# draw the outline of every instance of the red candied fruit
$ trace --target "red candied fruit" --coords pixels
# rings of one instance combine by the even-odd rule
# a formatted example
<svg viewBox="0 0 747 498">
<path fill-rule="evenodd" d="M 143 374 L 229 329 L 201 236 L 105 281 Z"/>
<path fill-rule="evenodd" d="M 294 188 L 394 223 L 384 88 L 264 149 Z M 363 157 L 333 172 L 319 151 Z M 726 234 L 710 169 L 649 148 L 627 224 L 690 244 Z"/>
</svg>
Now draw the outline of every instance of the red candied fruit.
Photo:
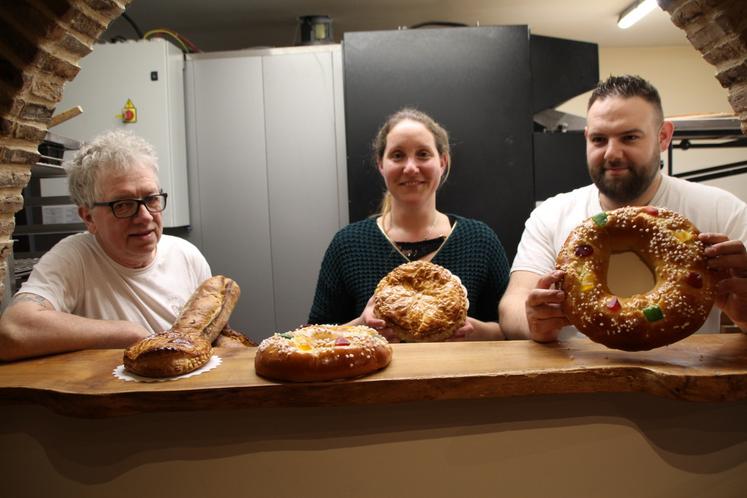
<svg viewBox="0 0 747 498">
<path fill-rule="evenodd" d="M 620 310 L 621 306 L 620 302 L 617 297 L 613 296 L 607 301 L 606 305 L 609 310 L 615 312 Z"/>
<path fill-rule="evenodd" d="M 589 245 L 583 244 L 585 245 L 580 245 L 575 248 L 574 254 L 578 257 L 586 257 L 592 254 L 593 252 L 593 248 Z"/>
<path fill-rule="evenodd" d="M 650 215 L 655 217 L 659 215 L 659 212 L 657 208 L 652 206 L 643 206 L 642 211 Z"/>
<path fill-rule="evenodd" d="M 350 345 L 350 343 L 346 338 L 342 337 L 337 337 L 335 341 L 335 346 L 346 346 Z"/>
<path fill-rule="evenodd" d="M 701 274 L 696 272 L 690 272 L 687 276 L 685 280 L 687 284 L 694 288 L 700 289 L 703 285 L 703 278 Z"/>
</svg>

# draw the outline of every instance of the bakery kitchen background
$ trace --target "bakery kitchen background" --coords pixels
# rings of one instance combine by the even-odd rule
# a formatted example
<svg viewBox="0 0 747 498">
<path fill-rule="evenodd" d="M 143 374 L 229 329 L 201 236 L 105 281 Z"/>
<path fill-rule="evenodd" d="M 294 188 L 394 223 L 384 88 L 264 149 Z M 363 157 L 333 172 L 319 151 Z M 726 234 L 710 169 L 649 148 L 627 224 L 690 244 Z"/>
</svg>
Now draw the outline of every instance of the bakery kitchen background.
<svg viewBox="0 0 747 498">
<path fill-rule="evenodd" d="M 373 24 L 352 30 L 335 30 L 334 16 L 303 16 L 288 21 L 267 40 L 293 33 L 294 41 L 278 48 L 251 48 L 229 31 L 222 41 L 208 36 L 209 26 L 177 33 L 179 7 L 157 21 L 173 29 L 154 29 L 134 36 L 138 14 L 148 12 L 147 2 L 136 2 L 105 32 L 109 19 L 115 19 L 129 2 L 70 1 L 72 14 L 62 13 L 48 32 L 57 37 L 36 46 L 19 44 L 18 60 L 32 60 L 34 51 L 47 55 L 47 65 L 28 63 L 6 87 L 3 102 L 26 103 L 4 108 L 13 137 L 3 134 L 2 147 L 9 193 L 4 201 L 6 220 L 17 210 L 15 230 L 7 220 L 3 224 L 14 247 L 5 282 L 6 297 L 22 281 L 37 258 L 60 238 L 84 228 L 69 204 L 61 160 L 83 141 L 108 128 L 126 127 L 148 139 L 159 150 L 161 183 L 170 196 L 165 216 L 166 232 L 189 239 L 204 252 L 215 274 L 229 275 L 239 283 L 243 293 L 230 323 L 257 342 L 277 330 L 290 330 L 306 321 L 323 252 L 336 230 L 375 211 L 382 186 L 369 157 L 369 141 L 385 116 L 406 104 L 421 107 L 447 126 L 453 139 L 454 170 L 440 196 L 440 209 L 484 220 L 497 232 L 511 258 L 530 210 L 549 195 L 588 183 L 582 133 L 585 96 L 602 74 L 638 72 L 659 86 L 667 115 L 708 114 L 707 119 L 680 120 L 673 150 L 662 158 L 669 173 L 713 183 L 747 199 L 744 170 L 746 152 L 738 118 L 721 114 L 746 114 L 744 44 L 720 52 L 711 50 L 718 39 L 728 39 L 736 25 L 721 22 L 721 34 L 706 30 L 712 19 L 726 20 L 739 1 L 709 8 L 698 17 L 685 15 L 687 2 L 660 2 L 681 28 L 678 46 L 640 48 L 623 43 L 609 46 L 574 36 L 541 32 L 530 20 L 466 24 L 397 22 L 384 27 Z M 24 16 L 35 11 L 37 2 L 20 1 L 3 8 L 10 25 L 25 26 Z M 43 130 L 55 112 L 47 134 L 21 134 L 28 121 Z M 17 193 L 29 179 L 21 166 L 33 162 L 22 210 Z M 20 144 L 24 138 L 41 152 L 38 159 Z M 217 48 L 198 52 L 194 42 L 202 39 Z M 70 16 L 96 20 L 94 24 L 73 23 Z M 81 60 L 78 75 L 70 59 Z"/>
</svg>

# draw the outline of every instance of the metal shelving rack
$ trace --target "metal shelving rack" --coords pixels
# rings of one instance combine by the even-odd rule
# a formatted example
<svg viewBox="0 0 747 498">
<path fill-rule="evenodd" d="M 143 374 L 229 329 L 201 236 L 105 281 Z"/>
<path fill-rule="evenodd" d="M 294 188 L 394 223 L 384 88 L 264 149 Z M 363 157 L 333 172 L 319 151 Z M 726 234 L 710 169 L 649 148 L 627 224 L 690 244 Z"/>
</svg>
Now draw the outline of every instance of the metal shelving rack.
<svg viewBox="0 0 747 498">
<path fill-rule="evenodd" d="M 747 147 L 747 138 L 741 131 L 739 118 L 732 116 L 712 116 L 714 117 L 671 119 L 675 124 L 674 136 L 668 151 L 668 174 L 672 176 L 686 179 L 690 181 L 701 182 L 740 174 L 747 173 L 747 160 L 705 167 L 678 173 L 674 172 L 674 149 L 684 150 Z M 714 139 L 720 142 L 713 143 Z"/>
<path fill-rule="evenodd" d="M 16 226 L 14 232 L 14 249 L 9 271 L 15 277 L 11 284 L 13 292 L 27 278 L 37 260 L 61 238 L 70 234 L 85 231 L 84 223 L 44 223 L 41 207 L 72 204 L 70 196 L 42 196 L 40 182 L 42 178 L 64 177 L 66 173 L 62 165 L 64 151 L 78 150 L 80 142 L 47 131 L 44 141 L 39 146 L 40 159 L 31 168 L 31 179 L 23 192 L 24 208 L 16 214 Z"/>
</svg>

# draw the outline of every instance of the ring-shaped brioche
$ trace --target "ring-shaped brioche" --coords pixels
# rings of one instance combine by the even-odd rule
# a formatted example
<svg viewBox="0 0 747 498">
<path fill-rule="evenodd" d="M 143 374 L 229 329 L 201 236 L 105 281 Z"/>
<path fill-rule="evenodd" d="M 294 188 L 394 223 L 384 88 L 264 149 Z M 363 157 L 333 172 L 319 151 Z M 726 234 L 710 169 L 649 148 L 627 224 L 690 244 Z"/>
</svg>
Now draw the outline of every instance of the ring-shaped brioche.
<svg viewBox="0 0 747 498">
<path fill-rule="evenodd" d="M 627 207 L 600 213 L 589 218 L 571 232 L 556 260 L 557 268 L 566 272 L 561 286 L 566 295 L 562 308 L 571 324 L 594 341 L 612 348 L 630 351 L 647 350 L 673 343 L 686 337 L 700 328 L 711 310 L 714 298 L 714 281 L 707 267 L 703 244 L 698 238 L 699 231 L 691 222 L 681 215 L 668 209 L 645 206 L 641 207 Z M 648 292 L 627 297 L 615 296 L 609 290 L 607 279 L 610 254 L 633 251 L 647 264 L 654 274 L 655 284 Z"/>
<path fill-rule="evenodd" d="M 394 269 L 379 282 L 374 293 L 374 314 L 378 317 L 384 319 L 401 340 L 408 342 L 442 341 L 452 336 L 454 332 L 465 324 L 469 304 L 466 290 L 458 277 L 445 268 L 433 263 L 419 260 L 403 264 Z"/>
<path fill-rule="evenodd" d="M 255 354 L 255 370 L 257 374 L 271 379 L 296 382 L 327 381 L 357 377 L 372 373 L 385 367 L 390 363 L 392 356 L 392 349 L 387 340 L 375 330 L 366 326 L 322 325 L 311 325 L 283 333 L 277 333 L 261 342 Z"/>
</svg>

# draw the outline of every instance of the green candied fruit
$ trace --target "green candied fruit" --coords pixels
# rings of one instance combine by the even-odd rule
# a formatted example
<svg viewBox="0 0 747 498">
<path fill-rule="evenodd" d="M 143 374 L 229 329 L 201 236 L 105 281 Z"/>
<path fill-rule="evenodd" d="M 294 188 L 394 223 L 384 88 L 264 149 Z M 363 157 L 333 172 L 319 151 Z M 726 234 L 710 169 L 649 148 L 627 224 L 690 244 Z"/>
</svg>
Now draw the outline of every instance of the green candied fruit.
<svg viewBox="0 0 747 498">
<path fill-rule="evenodd" d="M 604 226 L 607 222 L 608 217 L 606 212 L 602 212 L 592 216 L 592 218 L 593 222 L 598 226 Z"/>
<path fill-rule="evenodd" d="M 283 333 L 278 333 L 279 336 L 289 340 L 293 338 L 293 336 L 291 332 L 285 332 Z"/>
<path fill-rule="evenodd" d="M 663 319 L 663 313 L 661 309 L 658 305 L 653 305 L 643 309 L 643 313 L 647 320 L 651 322 L 657 321 Z"/>
</svg>

